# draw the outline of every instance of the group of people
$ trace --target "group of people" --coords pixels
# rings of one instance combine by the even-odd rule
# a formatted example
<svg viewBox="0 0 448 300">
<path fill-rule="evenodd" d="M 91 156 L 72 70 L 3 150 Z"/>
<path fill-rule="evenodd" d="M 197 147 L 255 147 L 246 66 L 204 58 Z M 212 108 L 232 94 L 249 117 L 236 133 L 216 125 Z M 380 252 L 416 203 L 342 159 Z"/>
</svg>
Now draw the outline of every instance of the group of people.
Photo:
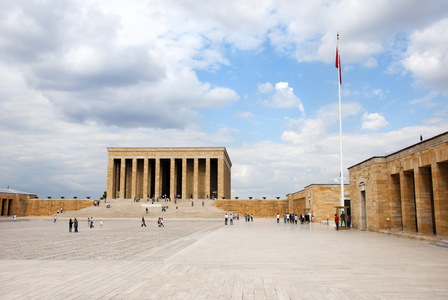
<svg viewBox="0 0 448 300">
<path fill-rule="evenodd" d="M 72 232 L 72 228 L 74 227 L 74 232 L 77 233 L 78 231 L 78 222 L 77 218 L 73 218 L 75 219 L 73 221 L 70 217 L 69 222 L 69 232 Z"/>
<path fill-rule="evenodd" d="M 301 224 L 308 222 L 309 223 L 312 219 L 310 214 L 305 214 L 307 215 L 302 214 L 300 215 L 292 213 L 284 213 L 283 219 L 284 217 L 284 223 L 297 224 L 300 220 Z M 281 214 L 277 213 L 277 223 L 281 222 L 280 221 L 280 215 Z"/>
<path fill-rule="evenodd" d="M 339 230 L 339 225 L 342 226 L 352 227 L 351 226 L 351 217 L 349 214 L 347 217 L 344 211 L 341 214 L 340 218 L 337 213 L 336 215 L 335 213 L 335 220 L 336 230 Z"/>
<path fill-rule="evenodd" d="M 157 223 L 159 228 L 160 227 L 164 227 L 164 223 L 163 218 L 160 218 L 159 216 Z M 146 225 L 146 221 L 144 217 L 142 217 L 141 223 L 141 227 L 147 227 Z"/>
<path fill-rule="evenodd" d="M 231 212 L 229 216 L 226 212 L 225 217 L 225 225 L 228 225 L 228 222 L 231 225 L 233 225 L 233 221 L 235 220 L 239 220 L 239 214 L 232 213 Z M 245 214 L 245 221 L 248 222 L 253 221 L 253 214 L 249 215 L 250 214 Z"/>
</svg>

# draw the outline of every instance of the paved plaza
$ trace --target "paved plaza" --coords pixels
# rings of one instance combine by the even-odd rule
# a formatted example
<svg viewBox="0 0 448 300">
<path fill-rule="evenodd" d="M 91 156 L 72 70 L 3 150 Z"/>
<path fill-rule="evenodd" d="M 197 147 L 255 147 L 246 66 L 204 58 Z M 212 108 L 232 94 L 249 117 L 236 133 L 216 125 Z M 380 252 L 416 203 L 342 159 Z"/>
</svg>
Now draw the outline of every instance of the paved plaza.
<svg viewBox="0 0 448 300">
<path fill-rule="evenodd" d="M 87 219 L 80 220 L 80 233 L 68 233 L 68 218 L 61 218 L 55 223 L 49 218 L 20 218 L 16 221 L 0 219 L 0 299 L 365 299 L 448 299 L 448 249 L 434 246 L 424 242 L 369 232 L 354 230 L 336 231 L 331 227 L 319 224 L 294 225 L 281 223 L 277 224 L 275 219 L 256 219 L 250 224 L 241 219 L 232 226 L 224 226 L 223 220 L 209 219 L 165 219 L 165 227 L 157 228 L 156 219 L 148 219 L 146 228 L 140 226 L 140 218 L 117 218 L 103 219 L 102 229 L 96 219 L 94 229 L 87 228 Z"/>
</svg>

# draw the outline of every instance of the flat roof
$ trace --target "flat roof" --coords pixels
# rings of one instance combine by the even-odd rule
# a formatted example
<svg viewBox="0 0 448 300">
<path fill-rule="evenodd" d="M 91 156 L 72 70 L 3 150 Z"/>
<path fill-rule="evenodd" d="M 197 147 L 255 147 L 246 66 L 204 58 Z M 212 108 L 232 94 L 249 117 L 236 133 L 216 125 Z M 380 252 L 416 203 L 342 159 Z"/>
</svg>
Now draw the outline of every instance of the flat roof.
<svg viewBox="0 0 448 300">
<path fill-rule="evenodd" d="M 437 139 L 445 135 L 448 135 L 448 131 L 446 132 L 445 132 L 425 140 L 419 142 L 399 150 L 389 154 L 382 156 L 373 156 L 356 164 L 349 167 L 346 169 L 349 169 L 362 164 L 370 160 L 377 158 L 387 158 L 391 156 L 395 155 L 403 151 L 405 151 L 414 147 L 428 143 L 433 140 Z"/>
<path fill-rule="evenodd" d="M 25 192 L 13 189 L 0 189 L 0 194 L 21 194 L 32 195 L 36 195 L 36 194 Z"/>
</svg>

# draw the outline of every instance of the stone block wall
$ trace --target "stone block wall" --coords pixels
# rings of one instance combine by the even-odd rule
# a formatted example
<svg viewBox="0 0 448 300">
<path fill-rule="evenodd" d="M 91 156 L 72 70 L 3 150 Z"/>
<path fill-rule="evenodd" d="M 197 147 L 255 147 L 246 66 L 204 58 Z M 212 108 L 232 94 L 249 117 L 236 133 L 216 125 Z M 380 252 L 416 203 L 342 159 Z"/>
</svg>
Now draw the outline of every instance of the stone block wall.
<svg viewBox="0 0 448 300">
<path fill-rule="evenodd" d="M 256 218 L 276 217 L 277 212 L 283 216 L 283 212 L 287 212 L 288 205 L 288 201 L 284 199 L 276 200 L 267 200 L 240 199 L 238 200 L 215 200 L 212 205 L 226 212 L 231 213 L 231 212 L 240 214 L 240 216 L 246 213 L 251 214 Z"/>
</svg>

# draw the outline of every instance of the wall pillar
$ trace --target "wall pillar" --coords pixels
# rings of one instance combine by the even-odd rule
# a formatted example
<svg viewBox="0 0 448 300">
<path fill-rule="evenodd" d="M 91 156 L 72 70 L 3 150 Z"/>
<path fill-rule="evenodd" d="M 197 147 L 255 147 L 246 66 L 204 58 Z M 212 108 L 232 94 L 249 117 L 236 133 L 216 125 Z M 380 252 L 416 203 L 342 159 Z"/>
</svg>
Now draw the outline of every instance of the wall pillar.
<svg viewBox="0 0 448 300">
<path fill-rule="evenodd" d="M 155 198 L 160 198 L 161 194 L 161 189 L 160 166 L 160 158 L 157 157 L 155 160 Z"/>
<path fill-rule="evenodd" d="M 448 163 L 435 163 L 431 165 L 433 186 L 434 205 L 435 213 L 436 230 L 438 235 L 448 236 Z"/>
<path fill-rule="evenodd" d="M 119 197 L 116 198 L 123 199 L 124 199 L 125 193 L 125 178 L 126 160 L 123 156 L 121 159 L 120 174 L 120 183 Z"/>
<path fill-rule="evenodd" d="M 208 156 L 206 159 L 206 169 L 205 184 L 205 188 L 207 200 L 211 198 L 210 191 L 210 159 Z"/>
<path fill-rule="evenodd" d="M 186 157 L 183 157 L 182 160 L 182 199 L 187 199 L 187 161 Z"/>
<path fill-rule="evenodd" d="M 136 196 L 136 186 L 137 164 L 137 160 L 138 159 L 134 158 L 132 160 L 132 167 L 131 184 L 131 197 L 133 200 Z"/>
<path fill-rule="evenodd" d="M 427 167 L 421 167 L 414 169 L 415 195 L 417 212 L 418 230 L 419 233 L 428 234 L 433 234 L 432 209 L 431 210 L 432 192 L 431 179 L 430 177 L 431 173 L 431 169 Z"/>
<path fill-rule="evenodd" d="M 175 159 L 176 158 L 172 157 L 170 159 L 170 190 L 169 197 L 172 199 L 176 198 L 175 197 L 175 183 L 176 179 L 175 172 Z"/>
<path fill-rule="evenodd" d="M 224 171 L 224 162 L 223 158 L 218 158 L 218 194 L 217 198 L 220 199 L 222 199 L 222 197 L 225 197 L 224 184 L 224 180 L 225 176 Z"/>
<path fill-rule="evenodd" d="M 109 156 L 108 160 L 107 177 L 107 183 L 106 194 L 107 192 L 106 198 L 113 198 L 113 191 L 115 184 L 116 177 L 115 179 L 114 176 L 114 158 Z"/>
<path fill-rule="evenodd" d="M 193 197 L 194 199 L 198 199 L 198 187 L 199 183 L 198 176 L 199 172 L 198 171 L 199 162 L 197 157 L 195 157 L 194 160 L 194 170 L 193 187 Z"/>
<path fill-rule="evenodd" d="M 404 231 L 416 232 L 417 230 L 415 201 L 414 180 L 414 175 L 412 171 L 407 171 L 405 172 L 401 171 L 399 176 L 400 178 L 400 191 L 401 205 L 403 228 Z"/>
<path fill-rule="evenodd" d="M 143 176 L 143 198 L 151 197 L 150 196 L 148 190 L 148 171 L 149 173 L 148 164 L 148 159 L 146 156 L 144 159 Z"/>
<path fill-rule="evenodd" d="M 390 229 L 399 230 L 403 230 L 402 217 L 402 207 L 400 195 L 400 178 L 399 174 L 392 174 L 389 178 L 389 217 L 389 221 Z"/>
</svg>

